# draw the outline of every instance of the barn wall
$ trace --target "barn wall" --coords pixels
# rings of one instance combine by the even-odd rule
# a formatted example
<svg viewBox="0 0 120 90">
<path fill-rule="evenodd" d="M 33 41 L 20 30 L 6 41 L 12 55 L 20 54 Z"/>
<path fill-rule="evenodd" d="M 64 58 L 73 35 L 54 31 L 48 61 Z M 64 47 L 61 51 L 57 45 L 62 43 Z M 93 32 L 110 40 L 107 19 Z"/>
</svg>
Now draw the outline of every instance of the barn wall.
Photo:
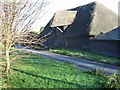
<svg viewBox="0 0 120 90">
<path fill-rule="evenodd" d="M 90 47 L 89 42 L 89 37 L 76 37 L 72 38 L 66 38 L 67 46 L 65 43 L 66 48 L 73 49 L 79 49 L 89 51 L 89 45 Z"/>
<path fill-rule="evenodd" d="M 120 47 L 120 41 L 110 40 L 89 40 L 89 37 L 77 37 L 67 38 L 62 36 L 64 35 L 59 33 L 61 32 L 54 32 L 54 34 L 52 34 L 52 37 L 46 40 L 44 44 L 47 46 L 49 46 L 51 48 L 59 48 L 74 49 L 88 51 L 93 53 L 105 55 L 107 56 L 120 57 L 120 50 L 119 45 Z"/>
<path fill-rule="evenodd" d="M 60 34 L 54 34 L 54 36 L 53 36 L 47 40 L 46 40 L 44 44 L 47 46 L 49 46 L 51 48 L 62 48 L 71 49 L 75 49 L 89 51 L 90 46 L 89 41 L 89 37 L 81 37 L 67 38 L 62 36 L 64 35 Z"/>
<path fill-rule="evenodd" d="M 119 47 L 120 43 L 120 41 L 117 41 L 113 40 L 115 41 L 110 40 L 106 41 L 108 40 L 91 40 L 90 43 L 90 52 L 104 55 L 116 57 L 120 57 L 119 53 L 120 49 Z"/>
</svg>

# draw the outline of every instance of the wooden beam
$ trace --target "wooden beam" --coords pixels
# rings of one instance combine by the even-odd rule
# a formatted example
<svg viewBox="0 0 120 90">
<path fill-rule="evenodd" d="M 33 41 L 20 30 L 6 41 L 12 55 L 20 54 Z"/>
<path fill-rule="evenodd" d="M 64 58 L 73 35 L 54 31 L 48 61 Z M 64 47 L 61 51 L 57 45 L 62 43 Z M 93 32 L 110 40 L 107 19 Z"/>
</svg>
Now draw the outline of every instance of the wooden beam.
<svg viewBox="0 0 120 90">
<path fill-rule="evenodd" d="M 61 32 L 63 32 L 63 30 L 58 27 L 56 28 Z"/>
</svg>

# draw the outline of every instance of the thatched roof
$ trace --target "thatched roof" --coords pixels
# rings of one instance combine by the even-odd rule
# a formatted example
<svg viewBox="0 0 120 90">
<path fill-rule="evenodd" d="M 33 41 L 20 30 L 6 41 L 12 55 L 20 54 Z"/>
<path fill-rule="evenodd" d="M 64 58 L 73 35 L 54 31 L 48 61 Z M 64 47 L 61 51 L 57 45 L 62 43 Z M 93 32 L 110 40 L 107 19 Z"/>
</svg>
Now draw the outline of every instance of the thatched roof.
<svg viewBox="0 0 120 90">
<path fill-rule="evenodd" d="M 64 33 L 65 37 L 77 37 L 89 35 L 95 36 L 101 33 L 102 32 L 104 33 L 109 31 L 117 27 L 118 27 L 118 16 L 110 10 L 101 4 L 97 2 L 94 2 L 83 6 L 72 9 L 70 10 L 75 11 L 75 10 L 77 11 L 77 15 L 75 20 L 73 24 L 69 26 L 68 30 L 66 30 L 65 35 Z"/>
<path fill-rule="evenodd" d="M 120 27 L 119 27 L 115 29 L 106 33 L 99 35 L 94 38 L 96 40 L 120 40 Z"/>
<path fill-rule="evenodd" d="M 91 31 L 90 29 L 89 35 L 96 35 L 103 32 L 104 33 L 112 30 L 118 27 L 118 16 L 110 10 L 103 5 L 98 2 L 95 2 L 94 16 L 91 23 Z"/>
<path fill-rule="evenodd" d="M 52 27 L 60 26 L 64 26 L 72 24 L 76 16 L 76 13 L 78 12 L 74 11 L 60 11 L 56 12 L 52 21 L 51 26 Z"/>
<path fill-rule="evenodd" d="M 99 35 L 101 33 L 105 33 L 112 30 L 113 29 L 117 27 L 118 27 L 118 16 L 110 10 L 101 4 L 97 2 L 94 2 L 90 3 L 86 5 L 81 6 L 71 9 L 65 11 L 57 12 L 56 11 L 55 15 L 49 22 L 46 26 L 44 30 L 41 34 L 42 36 L 48 33 L 51 29 L 56 32 L 57 30 L 60 31 L 56 28 L 52 28 L 50 27 L 62 26 L 69 25 L 64 32 L 63 38 L 64 37 L 71 37 L 69 38 L 75 37 L 79 37 L 91 35 L 94 36 Z M 72 15 L 72 19 L 71 17 Z M 69 20 L 70 18 L 70 22 Z"/>
</svg>

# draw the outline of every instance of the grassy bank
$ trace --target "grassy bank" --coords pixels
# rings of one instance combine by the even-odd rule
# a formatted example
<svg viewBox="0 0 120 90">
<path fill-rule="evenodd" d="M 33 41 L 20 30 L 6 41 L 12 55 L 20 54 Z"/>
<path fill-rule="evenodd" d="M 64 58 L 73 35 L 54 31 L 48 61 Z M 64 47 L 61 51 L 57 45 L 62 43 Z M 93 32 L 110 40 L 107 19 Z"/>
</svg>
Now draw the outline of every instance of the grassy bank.
<svg viewBox="0 0 120 90">
<path fill-rule="evenodd" d="M 84 59 L 86 59 L 99 62 L 104 63 L 105 63 L 118 66 L 120 67 L 120 59 L 112 57 L 105 56 L 101 55 L 95 54 L 88 52 L 75 50 L 61 49 L 50 49 L 50 52 L 56 53 L 64 55 L 73 56 L 71 57 L 76 57 Z"/>
<path fill-rule="evenodd" d="M 105 84 L 104 82 L 106 82 L 106 78 L 101 77 L 97 75 L 95 75 L 88 73 L 83 72 L 76 68 L 72 65 L 67 63 L 57 61 L 49 59 L 43 58 L 37 55 L 29 54 L 21 52 L 21 54 L 19 51 L 19 55 L 22 57 L 21 59 L 17 61 L 17 63 L 12 65 L 12 69 L 13 68 L 10 74 L 10 86 L 13 88 L 97 88 L 101 87 L 103 88 Z M 101 82 L 102 80 L 102 84 Z"/>
</svg>

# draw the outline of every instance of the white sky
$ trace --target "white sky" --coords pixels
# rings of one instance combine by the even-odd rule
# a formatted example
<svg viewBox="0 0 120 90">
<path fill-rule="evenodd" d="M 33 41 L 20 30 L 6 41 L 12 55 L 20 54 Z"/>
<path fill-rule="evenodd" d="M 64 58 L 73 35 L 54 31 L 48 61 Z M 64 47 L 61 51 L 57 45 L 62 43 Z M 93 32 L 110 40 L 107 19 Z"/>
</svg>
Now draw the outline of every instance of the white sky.
<svg viewBox="0 0 120 90">
<path fill-rule="evenodd" d="M 118 14 L 118 4 L 119 0 L 49 0 L 50 4 L 47 6 L 45 10 L 46 10 L 46 13 L 41 19 L 37 20 L 33 26 L 33 28 L 35 31 L 39 31 L 41 26 L 45 26 L 49 21 L 52 17 L 56 11 L 61 10 L 69 9 L 72 8 L 86 4 L 92 2 L 97 1 L 104 5 L 105 6 L 110 9 L 117 14 Z"/>
</svg>

